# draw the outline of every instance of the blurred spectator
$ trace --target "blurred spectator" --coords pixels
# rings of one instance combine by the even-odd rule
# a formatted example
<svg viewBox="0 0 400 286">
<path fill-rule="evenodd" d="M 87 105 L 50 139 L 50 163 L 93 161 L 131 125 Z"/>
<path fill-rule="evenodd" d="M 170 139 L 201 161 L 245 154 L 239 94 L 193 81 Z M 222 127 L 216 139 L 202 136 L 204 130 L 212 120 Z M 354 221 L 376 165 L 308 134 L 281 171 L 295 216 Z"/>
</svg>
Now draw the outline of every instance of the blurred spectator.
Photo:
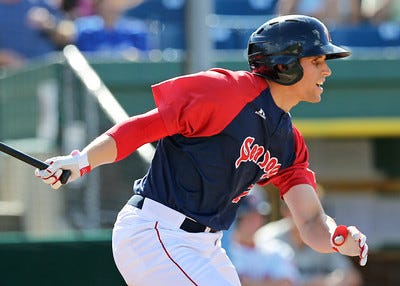
<svg viewBox="0 0 400 286">
<path fill-rule="evenodd" d="M 396 15 L 391 12 L 396 11 L 396 2 L 400 2 L 397 0 L 361 0 L 361 12 L 363 16 L 367 19 L 369 23 L 377 25 L 391 20 Z"/>
<path fill-rule="evenodd" d="M 146 22 L 149 27 L 151 49 L 155 49 L 163 50 L 170 49 L 185 49 L 185 6 L 186 0 L 144 0 L 141 4 L 126 10 L 125 15 L 131 18 L 138 19 Z"/>
<path fill-rule="evenodd" d="M 279 0 L 278 11 L 279 15 L 299 14 L 303 14 L 316 17 L 321 19 L 325 18 L 325 6 L 327 1 L 323 1 L 293 0 Z"/>
<path fill-rule="evenodd" d="M 94 4 L 94 0 L 64 0 L 64 10 L 66 10 L 65 7 L 65 5 L 69 5 L 66 3 L 71 2 L 77 2 L 77 4 L 73 6 L 75 6 L 76 17 L 74 18 L 79 17 L 93 15 L 95 12 Z"/>
<path fill-rule="evenodd" d="M 299 277 L 298 271 L 290 261 L 276 251 L 272 251 L 266 250 L 255 245 L 254 240 L 254 235 L 259 228 L 265 223 L 265 217 L 269 211 L 269 205 L 254 193 L 241 199 L 241 204 L 238 211 L 237 218 L 232 231 L 229 249 L 229 254 L 231 259 L 237 270 L 240 279 L 243 286 L 270 285 L 279 285 L 284 286 L 295 285 Z"/>
<path fill-rule="evenodd" d="M 324 254 L 316 252 L 303 242 L 297 229 L 292 221 L 290 211 L 282 201 L 281 211 L 284 218 L 278 221 L 269 223 L 259 229 L 255 235 L 255 242 L 258 247 L 269 249 L 278 249 L 286 257 L 293 260 L 300 271 L 301 277 L 301 286 L 357 286 L 362 285 L 362 280 L 360 274 L 353 265 L 349 258 L 338 253 Z"/>
<path fill-rule="evenodd" d="M 20 68 L 25 64 L 25 60 L 21 55 L 17 53 L 12 50 L 2 49 L 0 49 L 0 67 L 4 67 L 16 69 Z"/>
<path fill-rule="evenodd" d="M 143 21 L 131 19 L 123 16 L 125 11 L 133 6 L 140 4 L 142 0 L 94 0 L 95 4 L 96 14 L 91 16 L 81 17 L 75 20 L 76 28 L 76 34 L 74 42 L 79 49 L 85 52 L 101 52 L 110 55 L 121 55 L 118 53 L 123 53 L 132 52 L 133 55 L 139 51 L 146 51 L 149 49 L 148 44 L 148 35 L 147 26 Z"/>
<path fill-rule="evenodd" d="M 78 0 L 61 0 L 53 2 L 54 7 L 59 13 L 57 18 L 48 8 L 42 7 L 34 7 L 30 9 L 28 17 L 31 25 L 37 29 L 46 33 L 57 47 L 58 49 L 62 49 L 66 45 L 71 43 L 76 33 L 74 21 L 79 15 L 79 4 Z"/>
<path fill-rule="evenodd" d="M 289 14 L 304 14 L 316 17 L 322 20 L 328 24 L 348 25 L 371 24 L 376 25 L 394 19 L 398 19 L 400 10 L 400 0 L 325 0 L 321 1 L 305 0 L 280 0 L 279 3 L 277 12 L 282 15 Z"/>
<path fill-rule="evenodd" d="M 68 19 L 75 19 L 79 17 L 92 15 L 95 13 L 94 4 L 93 0 L 54 0 L 55 4 L 64 14 Z"/>
<path fill-rule="evenodd" d="M 54 7 L 50 5 L 47 1 L 41 0 L 34 1 L 24 0 L 0 0 L 0 65 L 10 67 L 18 67 L 22 65 L 28 60 L 35 58 L 41 57 L 57 49 L 57 44 L 48 32 L 48 30 L 44 30 L 35 26 L 31 19 L 34 9 L 39 8 L 43 11 L 49 11 L 49 16 L 57 18 L 62 17 L 62 14 Z"/>
<path fill-rule="evenodd" d="M 280 0 L 277 13 L 281 15 L 292 14 L 303 14 L 315 17 L 323 21 L 329 25 L 332 24 L 358 24 L 362 21 L 361 8 L 361 0 L 323 0 L 319 1 L 309 0 Z"/>
</svg>

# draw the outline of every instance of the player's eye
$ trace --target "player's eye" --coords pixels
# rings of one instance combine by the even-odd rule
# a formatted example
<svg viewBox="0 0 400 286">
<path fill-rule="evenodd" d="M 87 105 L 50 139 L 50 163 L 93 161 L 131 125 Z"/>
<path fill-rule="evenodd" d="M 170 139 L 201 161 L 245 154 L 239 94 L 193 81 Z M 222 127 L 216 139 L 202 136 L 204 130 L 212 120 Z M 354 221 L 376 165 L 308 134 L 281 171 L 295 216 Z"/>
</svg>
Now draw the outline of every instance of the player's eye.
<svg viewBox="0 0 400 286">
<path fill-rule="evenodd" d="M 312 61 L 313 64 L 318 66 L 319 65 L 320 65 L 324 63 L 324 58 L 322 57 L 317 57 L 316 59 L 315 57 Z"/>
</svg>

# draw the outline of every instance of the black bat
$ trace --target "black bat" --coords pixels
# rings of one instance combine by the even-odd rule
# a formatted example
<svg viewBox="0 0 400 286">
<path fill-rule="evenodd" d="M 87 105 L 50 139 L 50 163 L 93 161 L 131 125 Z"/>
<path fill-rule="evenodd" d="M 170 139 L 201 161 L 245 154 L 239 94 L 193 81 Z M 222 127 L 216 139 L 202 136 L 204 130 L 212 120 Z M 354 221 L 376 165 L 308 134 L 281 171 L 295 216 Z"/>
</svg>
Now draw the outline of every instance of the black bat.
<svg viewBox="0 0 400 286">
<path fill-rule="evenodd" d="M 2 142 L 0 142 L 0 151 L 5 153 L 26 163 L 41 170 L 47 169 L 48 165 L 48 164 L 31 156 L 16 149 Z M 64 184 L 66 183 L 71 174 L 71 170 L 63 170 L 62 174 L 60 177 L 60 181 L 63 185 Z"/>
</svg>

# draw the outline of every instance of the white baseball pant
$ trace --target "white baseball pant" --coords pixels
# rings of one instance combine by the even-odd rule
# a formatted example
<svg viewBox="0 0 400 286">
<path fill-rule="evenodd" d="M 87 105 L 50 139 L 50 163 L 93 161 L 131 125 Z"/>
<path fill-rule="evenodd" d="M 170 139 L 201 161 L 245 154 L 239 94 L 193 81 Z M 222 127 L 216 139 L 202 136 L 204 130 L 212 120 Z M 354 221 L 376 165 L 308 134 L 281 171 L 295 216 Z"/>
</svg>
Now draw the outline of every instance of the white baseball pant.
<svg viewBox="0 0 400 286">
<path fill-rule="evenodd" d="M 118 215 L 113 231 L 112 244 L 114 259 L 118 269 L 129 286 L 179 285 L 184 286 L 204 285 L 211 286 L 240 286 L 239 278 L 233 265 L 221 245 L 222 232 L 210 233 L 205 232 L 195 233 L 190 233 L 180 229 L 179 227 L 185 216 L 176 211 L 150 199 L 146 199 L 141 210 L 130 205 L 125 205 Z"/>
</svg>

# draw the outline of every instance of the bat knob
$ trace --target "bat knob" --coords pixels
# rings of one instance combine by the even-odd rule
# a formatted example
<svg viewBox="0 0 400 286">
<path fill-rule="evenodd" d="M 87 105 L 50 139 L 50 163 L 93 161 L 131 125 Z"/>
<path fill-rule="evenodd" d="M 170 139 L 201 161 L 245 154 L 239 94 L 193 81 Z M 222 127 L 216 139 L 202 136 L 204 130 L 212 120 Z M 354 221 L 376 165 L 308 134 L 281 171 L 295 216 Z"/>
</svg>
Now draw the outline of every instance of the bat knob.
<svg viewBox="0 0 400 286">
<path fill-rule="evenodd" d="M 60 177 L 60 181 L 62 184 L 66 184 L 68 180 L 71 175 L 71 171 L 69 170 L 63 170 L 63 171 Z"/>
</svg>

